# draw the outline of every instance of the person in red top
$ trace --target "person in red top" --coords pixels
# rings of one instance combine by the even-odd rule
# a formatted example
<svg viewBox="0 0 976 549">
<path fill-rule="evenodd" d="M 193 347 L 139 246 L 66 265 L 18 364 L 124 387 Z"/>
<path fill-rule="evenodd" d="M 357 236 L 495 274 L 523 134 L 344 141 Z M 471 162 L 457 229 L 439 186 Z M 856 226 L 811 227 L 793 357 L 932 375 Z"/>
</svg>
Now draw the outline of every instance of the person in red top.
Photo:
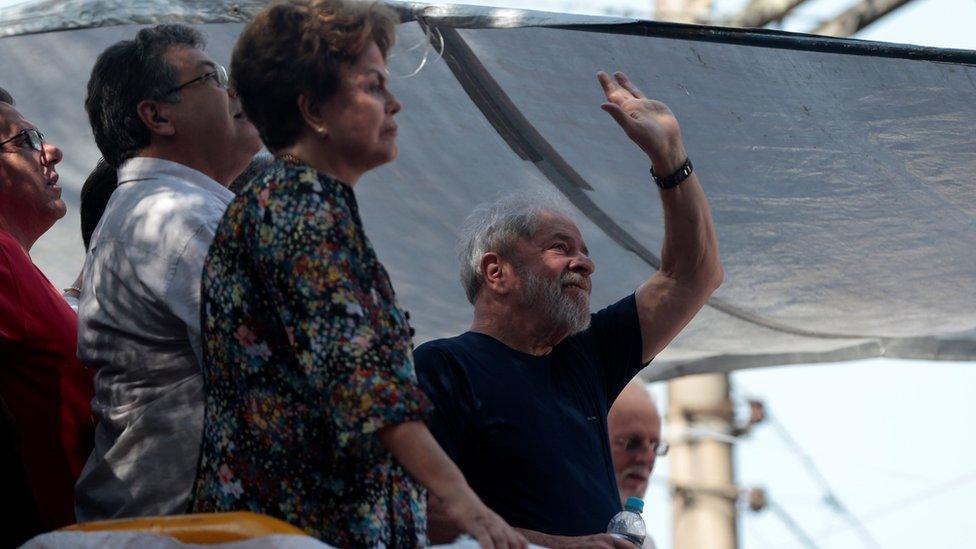
<svg viewBox="0 0 976 549">
<path fill-rule="evenodd" d="M 55 167 L 63 155 L 57 147 L 44 142 L 42 134 L 14 108 L 12 96 L 0 87 L 0 438 L 0 506 L 0 546 L 14 545 L 35 534 L 73 523 L 74 484 L 93 446 L 93 424 L 90 407 L 93 390 L 92 374 L 76 359 L 77 317 L 60 293 L 31 260 L 29 253 L 33 243 L 66 213 Z"/>
</svg>

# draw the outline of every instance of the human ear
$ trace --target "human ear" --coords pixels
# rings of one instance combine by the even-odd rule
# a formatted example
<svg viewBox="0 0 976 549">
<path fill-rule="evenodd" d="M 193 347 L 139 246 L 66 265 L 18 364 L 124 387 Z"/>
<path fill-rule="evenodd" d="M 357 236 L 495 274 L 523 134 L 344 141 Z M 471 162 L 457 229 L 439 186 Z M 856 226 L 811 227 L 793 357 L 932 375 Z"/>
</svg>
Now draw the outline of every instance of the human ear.
<svg viewBox="0 0 976 549">
<path fill-rule="evenodd" d="M 510 265 L 502 259 L 499 254 L 492 252 L 487 252 L 482 257 L 479 266 L 484 280 L 484 284 L 494 292 L 503 295 L 509 293 L 512 281 Z"/>
<path fill-rule="evenodd" d="M 300 94 L 297 100 L 297 105 L 304 121 L 311 131 L 320 137 L 326 137 L 328 134 L 328 128 L 325 122 L 323 114 L 323 105 L 319 104 L 313 104 L 311 99 L 305 94 Z"/>
<path fill-rule="evenodd" d="M 136 109 L 137 114 L 143 123 L 152 134 L 167 136 L 175 135 L 176 131 L 174 126 L 166 115 L 164 104 L 153 100 L 144 100 L 137 104 Z"/>
</svg>

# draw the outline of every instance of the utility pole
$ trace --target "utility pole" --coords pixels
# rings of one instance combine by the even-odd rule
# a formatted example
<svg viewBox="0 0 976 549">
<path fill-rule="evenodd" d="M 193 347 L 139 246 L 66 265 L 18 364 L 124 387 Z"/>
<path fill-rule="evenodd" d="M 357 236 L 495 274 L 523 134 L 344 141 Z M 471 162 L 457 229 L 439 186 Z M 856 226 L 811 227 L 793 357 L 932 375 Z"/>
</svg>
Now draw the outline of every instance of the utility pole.
<svg viewBox="0 0 976 549">
<path fill-rule="evenodd" d="M 780 21 L 806 0 L 752 0 L 738 13 L 727 19 L 723 24 L 731 26 L 744 27 L 762 27 L 775 21 Z"/>
<path fill-rule="evenodd" d="M 745 430 L 735 426 L 729 376 L 726 372 L 683 377 L 669 381 L 667 422 L 672 433 L 670 460 L 673 523 L 672 530 L 673 547 L 683 549 L 738 549 L 737 516 L 738 489 L 734 479 L 733 445 L 735 438 L 763 419 L 761 402 L 750 402 L 753 414 Z M 814 34 L 848 36 L 869 25 L 884 15 L 901 7 L 912 0 L 862 0 L 851 8 L 813 30 Z M 807 0 L 750 0 L 744 10 L 723 22 L 728 25 L 758 27 L 783 19 Z M 712 0 L 655 0 L 655 20 L 699 24 L 714 24 Z M 777 515 L 786 522 L 806 547 L 817 547 L 781 507 L 776 507 Z M 750 502 L 751 509 L 758 511 L 766 506 L 765 502 Z M 753 490 L 752 495 L 762 491 Z"/>
<path fill-rule="evenodd" d="M 712 0 L 655 0 L 655 20 L 685 23 L 706 24 L 712 19 Z"/>
<path fill-rule="evenodd" d="M 672 493 L 673 547 L 684 549 L 737 549 L 736 514 L 736 503 L 738 492 L 734 485 L 731 443 L 710 438 L 697 439 L 692 433 L 699 428 L 725 433 L 732 433 L 732 405 L 729 395 L 729 378 L 727 374 L 704 374 L 671 380 L 668 384 L 668 422 L 670 431 L 680 433 L 672 439 L 670 463 Z M 712 0 L 655 0 L 655 20 L 708 25 L 712 18 Z"/>
<path fill-rule="evenodd" d="M 907 4 L 911 0 L 862 0 L 834 18 L 813 29 L 811 33 L 833 36 L 850 36 L 873 23 L 882 17 Z"/>
<path fill-rule="evenodd" d="M 671 438 L 670 467 L 672 495 L 673 547 L 684 549 L 734 549 L 738 548 L 736 505 L 739 493 L 734 480 L 732 446 L 736 432 L 733 426 L 733 407 L 730 397 L 729 374 L 718 373 L 689 376 L 671 380 L 668 384 L 668 429 L 676 435 Z"/>
</svg>

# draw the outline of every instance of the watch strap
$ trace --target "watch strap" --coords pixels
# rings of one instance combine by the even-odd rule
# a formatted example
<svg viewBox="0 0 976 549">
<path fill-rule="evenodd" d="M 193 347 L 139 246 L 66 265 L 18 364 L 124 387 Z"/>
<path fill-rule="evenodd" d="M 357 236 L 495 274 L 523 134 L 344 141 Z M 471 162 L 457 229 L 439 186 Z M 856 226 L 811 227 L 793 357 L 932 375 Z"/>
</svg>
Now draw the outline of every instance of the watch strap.
<svg viewBox="0 0 976 549">
<path fill-rule="evenodd" d="M 674 172 L 666 177 L 662 177 L 656 174 L 652 165 L 650 172 L 652 178 L 658 187 L 662 189 L 668 189 L 676 187 L 691 175 L 693 171 L 693 166 L 689 158 L 686 157 L 684 163 Z"/>
</svg>

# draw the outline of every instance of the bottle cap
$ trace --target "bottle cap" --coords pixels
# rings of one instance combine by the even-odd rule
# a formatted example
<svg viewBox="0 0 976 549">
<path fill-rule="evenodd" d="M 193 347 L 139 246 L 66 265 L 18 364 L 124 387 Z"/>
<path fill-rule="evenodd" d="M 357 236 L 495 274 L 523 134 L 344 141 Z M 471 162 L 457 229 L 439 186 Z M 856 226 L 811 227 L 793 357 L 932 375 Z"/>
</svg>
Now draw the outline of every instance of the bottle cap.
<svg viewBox="0 0 976 549">
<path fill-rule="evenodd" d="M 639 514 L 642 513 L 644 502 L 638 497 L 631 496 L 627 498 L 625 505 L 625 509 L 633 511 Z"/>
</svg>

